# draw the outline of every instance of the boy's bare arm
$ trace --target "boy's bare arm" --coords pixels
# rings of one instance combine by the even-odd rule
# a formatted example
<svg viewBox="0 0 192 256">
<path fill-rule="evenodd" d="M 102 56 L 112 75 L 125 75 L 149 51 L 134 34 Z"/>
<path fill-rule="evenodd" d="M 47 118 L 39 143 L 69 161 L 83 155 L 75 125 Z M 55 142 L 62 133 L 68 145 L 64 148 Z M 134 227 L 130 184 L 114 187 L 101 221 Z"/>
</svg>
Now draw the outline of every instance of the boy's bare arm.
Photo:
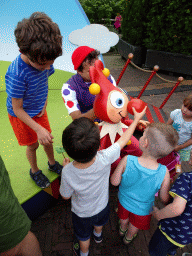
<svg viewBox="0 0 192 256">
<path fill-rule="evenodd" d="M 92 109 L 87 112 L 83 114 L 82 114 L 80 110 L 75 111 L 71 113 L 70 114 L 71 118 L 74 120 L 81 117 L 86 117 L 94 121 L 96 117 L 93 109 Z"/>
<path fill-rule="evenodd" d="M 144 115 L 146 111 L 147 105 L 141 113 L 136 112 L 135 108 L 132 108 L 134 113 L 134 119 L 130 126 L 128 128 L 123 134 L 117 141 L 117 142 L 120 146 L 121 149 L 126 145 L 131 138 L 134 132 L 137 125 L 140 120 Z"/>
<path fill-rule="evenodd" d="M 170 175 L 168 170 L 167 168 L 165 176 L 160 189 L 160 198 L 162 201 L 162 202 L 166 204 L 166 202 L 167 204 L 170 198 L 169 192 L 170 188 Z"/>
<path fill-rule="evenodd" d="M 63 197 L 63 196 L 61 197 L 65 200 L 68 200 L 72 197 Z"/>
<path fill-rule="evenodd" d="M 170 117 L 167 122 L 168 125 L 172 125 L 173 121 Z"/>
<path fill-rule="evenodd" d="M 153 210 L 152 214 L 158 221 L 162 219 L 168 218 L 172 218 L 181 215 L 184 211 L 186 206 L 186 202 L 187 203 L 185 199 L 180 197 L 176 195 L 174 198 L 173 202 L 167 205 L 167 206 L 160 210 L 157 207 L 153 207 L 154 211 Z"/>
<path fill-rule="evenodd" d="M 38 139 L 40 143 L 40 144 L 44 145 L 48 144 L 53 143 L 52 138 L 53 140 L 53 137 L 49 131 L 48 131 L 36 122 L 24 111 L 23 106 L 23 99 L 20 99 L 12 98 L 12 102 L 13 110 L 16 116 L 33 130 L 37 133 Z"/>
<path fill-rule="evenodd" d="M 192 145 L 192 138 L 190 139 L 184 143 L 180 145 L 178 145 L 175 147 L 175 151 L 178 151 L 187 147 L 191 145 Z"/>
<path fill-rule="evenodd" d="M 125 170 L 127 161 L 127 156 L 123 157 L 116 168 L 114 172 L 111 176 L 110 180 L 112 185 L 117 186 L 120 184 L 122 176 L 122 174 Z"/>
</svg>

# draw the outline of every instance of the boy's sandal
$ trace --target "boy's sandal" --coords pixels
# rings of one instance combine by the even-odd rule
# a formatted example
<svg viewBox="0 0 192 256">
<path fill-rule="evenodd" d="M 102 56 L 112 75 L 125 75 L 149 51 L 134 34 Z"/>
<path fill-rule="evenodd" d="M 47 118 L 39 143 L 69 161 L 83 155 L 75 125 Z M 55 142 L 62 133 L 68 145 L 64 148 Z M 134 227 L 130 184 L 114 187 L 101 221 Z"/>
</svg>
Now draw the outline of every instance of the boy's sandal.
<svg viewBox="0 0 192 256">
<path fill-rule="evenodd" d="M 59 164 L 58 160 L 57 162 L 56 160 L 54 165 L 50 165 L 49 161 L 48 164 L 48 169 L 53 172 L 57 173 L 58 175 L 62 175 L 61 174 L 63 167 L 61 164 Z"/>
<path fill-rule="evenodd" d="M 127 239 L 126 234 L 125 235 L 123 239 L 124 244 L 127 245 L 133 241 L 133 240 L 137 235 L 136 233 L 131 239 Z"/>
<path fill-rule="evenodd" d="M 127 231 L 127 228 L 126 230 L 122 230 L 121 224 L 120 223 L 120 219 L 118 222 L 119 232 L 119 234 L 122 238 L 124 236 Z"/>
<path fill-rule="evenodd" d="M 122 237 L 126 234 L 127 230 L 126 228 L 126 230 L 122 230 L 121 225 L 119 225 L 119 235 Z"/>
<path fill-rule="evenodd" d="M 30 174 L 31 178 L 35 181 L 36 185 L 43 189 L 48 187 L 50 186 L 50 182 L 48 178 L 43 174 L 41 170 L 37 171 L 36 173 L 32 173 L 30 168 Z"/>
</svg>

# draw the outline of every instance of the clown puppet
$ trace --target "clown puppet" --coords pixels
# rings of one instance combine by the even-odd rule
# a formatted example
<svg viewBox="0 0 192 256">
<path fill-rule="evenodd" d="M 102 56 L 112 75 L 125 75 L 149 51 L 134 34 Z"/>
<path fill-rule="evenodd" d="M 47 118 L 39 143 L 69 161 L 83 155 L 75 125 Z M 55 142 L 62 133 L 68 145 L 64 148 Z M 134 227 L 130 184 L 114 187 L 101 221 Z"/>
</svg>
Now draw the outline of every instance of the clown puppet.
<svg viewBox="0 0 192 256">
<path fill-rule="evenodd" d="M 128 127 L 125 123 L 125 119 L 128 115 L 128 111 L 127 109 L 129 101 L 127 96 L 121 89 L 114 86 L 107 78 L 109 74 L 108 70 L 104 68 L 103 64 L 100 60 L 96 60 L 95 65 L 90 67 L 89 71 L 92 84 L 90 85 L 89 89 L 90 93 L 96 95 L 93 107 L 95 115 L 99 118 L 102 122 L 98 124 L 100 129 L 100 136 L 101 140 L 100 145 L 100 149 L 104 149 L 107 148 L 117 141 L 123 133 Z M 139 142 L 133 135 L 130 141 L 127 146 L 122 149 L 120 158 L 116 162 L 112 164 L 111 169 L 112 174 L 121 158 L 128 154 L 136 156 L 141 156 L 142 152 L 139 147 Z"/>
</svg>

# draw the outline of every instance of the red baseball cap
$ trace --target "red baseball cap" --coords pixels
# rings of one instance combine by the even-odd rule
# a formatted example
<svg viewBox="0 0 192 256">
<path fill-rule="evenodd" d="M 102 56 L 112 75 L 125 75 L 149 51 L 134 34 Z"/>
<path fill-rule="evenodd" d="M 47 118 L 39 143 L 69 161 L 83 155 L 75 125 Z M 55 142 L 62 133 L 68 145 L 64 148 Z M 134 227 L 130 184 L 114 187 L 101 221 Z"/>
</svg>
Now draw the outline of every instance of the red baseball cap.
<svg viewBox="0 0 192 256">
<path fill-rule="evenodd" d="M 74 70 L 77 70 L 84 60 L 88 55 L 90 53 L 93 51 L 94 51 L 96 50 L 87 46 L 81 46 L 76 49 L 75 50 L 72 55 L 72 62 L 74 66 Z"/>
</svg>

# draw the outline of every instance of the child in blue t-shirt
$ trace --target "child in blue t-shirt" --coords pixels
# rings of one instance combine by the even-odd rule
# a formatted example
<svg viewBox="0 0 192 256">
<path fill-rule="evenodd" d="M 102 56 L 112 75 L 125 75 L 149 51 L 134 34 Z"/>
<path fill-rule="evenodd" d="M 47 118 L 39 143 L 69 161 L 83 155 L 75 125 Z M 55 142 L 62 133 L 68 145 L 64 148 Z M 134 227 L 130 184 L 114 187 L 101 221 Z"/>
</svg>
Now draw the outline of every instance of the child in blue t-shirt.
<svg viewBox="0 0 192 256">
<path fill-rule="evenodd" d="M 176 255 L 176 249 L 181 248 L 192 242 L 192 172 L 187 173 L 181 173 L 168 193 L 173 197 L 173 201 L 165 207 L 160 210 L 156 207 L 154 207 L 153 215 L 159 222 L 159 226 L 155 232 L 149 244 L 149 252 L 151 256 L 164 256 L 168 255 L 172 256 Z"/>
<path fill-rule="evenodd" d="M 164 203 L 168 203 L 169 196 L 168 192 L 170 188 L 170 176 L 167 167 L 158 163 L 157 160 L 171 153 L 177 144 L 179 136 L 173 127 L 163 123 L 152 123 L 148 125 L 139 141 L 139 146 L 143 153 L 141 157 L 137 157 L 129 155 L 124 157 L 119 164 L 111 177 L 111 181 L 112 185 L 119 186 L 119 190 L 118 197 L 119 201 L 118 206 L 118 215 L 120 219 L 120 223 L 119 232 L 120 236 L 124 236 L 123 241 L 127 246 L 136 236 L 139 230 L 148 230 L 150 227 L 151 214 L 152 208 L 155 198 L 155 194 L 160 190 L 160 198 Z"/>
<path fill-rule="evenodd" d="M 167 124 L 171 125 L 172 124 L 173 126 L 177 131 L 179 135 L 179 139 L 178 144 L 174 150 L 179 152 L 181 162 L 182 161 L 189 161 L 190 164 L 192 164 L 192 157 L 190 153 L 192 148 L 192 94 L 189 94 L 184 100 L 181 109 L 177 109 L 171 112 L 170 117 L 168 120 Z"/>
<path fill-rule="evenodd" d="M 26 152 L 27 158 L 31 167 L 30 172 L 31 177 L 39 187 L 44 188 L 49 186 L 50 182 L 38 167 L 37 162 L 36 153 L 39 143 L 42 144 L 47 155 L 48 159 L 48 166 L 50 170 L 60 174 L 62 170 L 62 166 L 54 159 L 53 148 L 53 138 L 46 111 L 48 92 L 48 77 L 54 73 L 53 63 L 56 58 L 62 54 L 62 37 L 58 25 L 51 20 L 46 14 L 39 12 L 35 12 L 28 19 L 24 19 L 18 23 L 14 32 L 19 49 L 21 53 L 11 64 L 8 69 L 5 77 L 7 97 L 7 107 L 9 119 L 16 137 L 20 146 L 27 146 Z"/>
</svg>

